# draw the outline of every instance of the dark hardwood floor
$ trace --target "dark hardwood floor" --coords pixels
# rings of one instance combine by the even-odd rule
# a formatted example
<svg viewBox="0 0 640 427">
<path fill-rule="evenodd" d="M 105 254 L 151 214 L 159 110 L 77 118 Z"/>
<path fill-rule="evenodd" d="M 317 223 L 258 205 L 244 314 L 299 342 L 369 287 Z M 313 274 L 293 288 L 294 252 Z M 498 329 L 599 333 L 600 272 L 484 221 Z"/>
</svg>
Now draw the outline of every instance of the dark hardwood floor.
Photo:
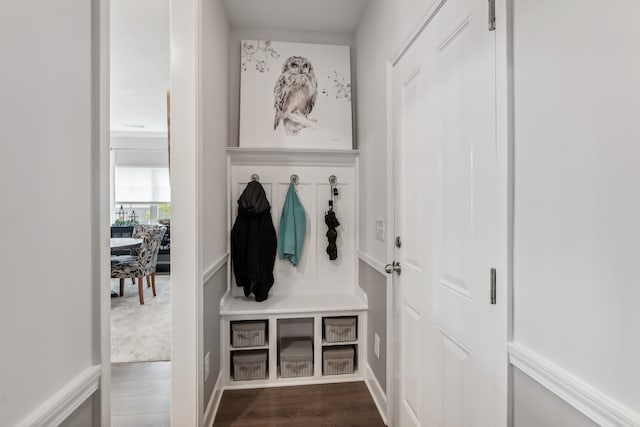
<svg viewBox="0 0 640 427">
<path fill-rule="evenodd" d="M 382 427 L 384 424 L 364 382 L 345 383 L 258 389 L 224 391 L 213 427 L 256 427 L 260 426 L 285 427 L 330 427 Z"/>
</svg>

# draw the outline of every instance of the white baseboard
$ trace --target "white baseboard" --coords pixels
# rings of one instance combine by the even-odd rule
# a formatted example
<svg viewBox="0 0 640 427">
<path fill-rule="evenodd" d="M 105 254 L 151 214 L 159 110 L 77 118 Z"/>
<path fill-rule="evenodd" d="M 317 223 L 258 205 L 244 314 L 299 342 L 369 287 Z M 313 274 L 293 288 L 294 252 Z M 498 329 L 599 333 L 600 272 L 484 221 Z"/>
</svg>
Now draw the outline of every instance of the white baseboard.
<svg viewBox="0 0 640 427">
<path fill-rule="evenodd" d="M 366 365 L 365 382 L 367 386 L 385 425 L 388 425 L 387 418 L 387 408 L 388 408 L 386 395 L 379 383 L 368 362 Z"/>
<path fill-rule="evenodd" d="M 99 386 L 101 371 L 101 365 L 95 365 L 86 369 L 68 383 L 44 402 L 34 411 L 15 426 L 18 427 L 34 427 L 57 426 L 65 420 L 87 400 L 92 395 L 96 392 Z"/>
<path fill-rule="evenodd" d="M 640 415 L 599 391 L 592 386 L 577 378 L 570 373 L 526 347 L 516 342 L 508 343 L 508 351 L 511 364 L 529 376 L 599 425 L 606 427 L 640 427 Z"/>
<path fill-rule="evenodd" d="M 212 393 L 206 408 L 204 416 L 204 426 L 212 427 L 220 404 L 223 392 L 222 382 L 223 378 L 222 372 L 220 372 L 217 379 Z"/>
</svg>

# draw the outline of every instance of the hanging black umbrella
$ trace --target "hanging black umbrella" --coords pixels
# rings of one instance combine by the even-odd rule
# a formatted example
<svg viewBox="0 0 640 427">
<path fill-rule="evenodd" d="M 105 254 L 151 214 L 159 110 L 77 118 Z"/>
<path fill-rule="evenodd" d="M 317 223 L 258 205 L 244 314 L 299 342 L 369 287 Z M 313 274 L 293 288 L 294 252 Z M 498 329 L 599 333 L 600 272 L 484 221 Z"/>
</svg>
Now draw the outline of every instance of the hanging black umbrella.
<svg viewBox="0 0 640 427">
<path fill-rule="evenodd" d="M 326 249 L 328 255 L 330 260 L 336 260 L 338 256 L 336 242 L 337 237 L 338 233 L 337 233 L 336 229 L 340 224 L 336 217 L 335 213 L 332 208 L 325 214 L 325 222 L 328 227 L 328 230 L 326 234 L 329 244 Z"/>
</svg>

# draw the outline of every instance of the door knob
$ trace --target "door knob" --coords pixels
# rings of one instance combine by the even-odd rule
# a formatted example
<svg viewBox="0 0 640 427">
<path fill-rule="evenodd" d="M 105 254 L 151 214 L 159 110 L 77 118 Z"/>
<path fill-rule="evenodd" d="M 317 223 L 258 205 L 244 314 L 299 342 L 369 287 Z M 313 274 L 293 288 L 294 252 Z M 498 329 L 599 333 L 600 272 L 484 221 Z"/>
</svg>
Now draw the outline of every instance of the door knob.
<svg viewBox="0 0 640 427">
<path fill-rule="evenodd" d="M 388 263 L 385 267 L 385 271 L 389 274 L 391 274 L 394 272 L 398 272 L 396 273 L 401 274 L 401 267 L 399 262 L 397 261 L 393 261 L 393 263 L 389 264 Z"/>
</svg>

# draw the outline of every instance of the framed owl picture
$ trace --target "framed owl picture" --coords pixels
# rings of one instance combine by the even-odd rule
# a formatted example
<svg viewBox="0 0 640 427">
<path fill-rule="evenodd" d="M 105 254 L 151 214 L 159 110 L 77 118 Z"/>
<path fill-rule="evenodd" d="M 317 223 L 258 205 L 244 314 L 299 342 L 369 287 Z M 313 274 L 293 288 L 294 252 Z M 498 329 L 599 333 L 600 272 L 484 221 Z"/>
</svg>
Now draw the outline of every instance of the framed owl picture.
<svg viewBox="0 0 640 427">
<path fill-rule="evenodd" d="M 350 56 L 349 46 L 342 46 L 269 41 L 243 40 L 241 44 L 241 86 L 239 146 L 257 148 L 296 148 L 349 150 L 353 148 Z"/>
</svg>

